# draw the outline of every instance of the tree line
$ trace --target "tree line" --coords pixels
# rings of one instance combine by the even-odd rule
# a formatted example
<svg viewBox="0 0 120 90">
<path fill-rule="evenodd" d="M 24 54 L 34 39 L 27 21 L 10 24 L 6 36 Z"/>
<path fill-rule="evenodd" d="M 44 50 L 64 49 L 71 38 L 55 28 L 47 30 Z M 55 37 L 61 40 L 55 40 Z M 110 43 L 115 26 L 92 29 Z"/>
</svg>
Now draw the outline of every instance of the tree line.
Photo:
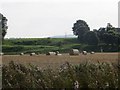
<svg viewBox="0 0 120 90">
<path fill-rule="evenodd" d="M 77 20 L 75 24 L 74 22 L 73 29 L 72 27 L 74 35 L 78 36 L 78 39 L 80 43 L 84 43 L 90 45 L 97 45 L 102 44 L 114 46 L 119 46 L 120 40 L 120 28 L 117 28 L 113 27 L 109 22 L 106 27 L 99 28 L 98 30 L 96 29 L 95 29 L 92 31 L 90 31 L 90 28 L 87 23 L 83 20 Z"/>
</svg>

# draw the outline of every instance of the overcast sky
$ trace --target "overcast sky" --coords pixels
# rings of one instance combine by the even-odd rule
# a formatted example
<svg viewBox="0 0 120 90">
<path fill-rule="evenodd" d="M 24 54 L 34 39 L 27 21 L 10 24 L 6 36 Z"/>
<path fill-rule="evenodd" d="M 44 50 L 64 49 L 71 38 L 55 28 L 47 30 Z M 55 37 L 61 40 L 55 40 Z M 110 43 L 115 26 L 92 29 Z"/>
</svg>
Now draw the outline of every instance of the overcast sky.
<svg viewBox="0 0 120 90">
<path fill-rule="evenodd" d="M 120 0 L 38 0 L 3 0 L 1 1 L 0 2 L 0 11 L 3 15 L 7 17 L 8 21 L 8 31 L 6 37 L 9 38 L 13 38 L 11 37 L 18 38 L 37 37 L 44 37 L 60 35 L 69 34 L 73 34 L 72 31 L 73 23 L 77 22 L 75 21 L 81 19 L 81 20 L 85 20 L 89 26 L 91 30 L 95 29 L 99 29 L 99 27 L 104 27 L 109 23 L 116 27 L 118 26 L 118 1 Z"/>
</svg>

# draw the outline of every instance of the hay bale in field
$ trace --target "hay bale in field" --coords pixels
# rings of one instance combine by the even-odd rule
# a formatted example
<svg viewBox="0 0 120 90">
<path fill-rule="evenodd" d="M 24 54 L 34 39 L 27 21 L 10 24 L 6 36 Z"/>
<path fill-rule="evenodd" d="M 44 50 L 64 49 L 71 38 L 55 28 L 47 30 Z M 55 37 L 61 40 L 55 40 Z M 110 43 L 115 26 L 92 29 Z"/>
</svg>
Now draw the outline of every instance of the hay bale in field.
<svg viewBox="0 0 120 90">
<path fill-rule="evenodd" d="M 35 56 L 37 54 L 33 53 L 30 53 L 30 56 Z"/>
<path fill-rule="evenodd" d="M 56 50 L 55 55 L 58 55 L 59 53 L 59 51 L 57 51 Z"/>
<path fill-rule="evenodd" d="M 57 54 L 57 56 L 61 56 L 63 54 Z"/>
<path fill-rule="evenodd" d="M 84 55 L 87 55 L 87 51 L 82 51 L 83 56 Z"/>
<path fill-rule="evenodd" d="M 95 52 L 91 51 L 90 54 L 95 54 Z"/>
<path fill-rule="evenodd" d="M 0 53 L 0 56 L 3 56 L 4 54 L 5 53 Z"/>
<path fill-rule="evenodd" d="M 20 53 L 20 55 L 24 55 L 24 53 Z"/>
<path fill-rule="evenodd" d="M 46 53 L 46 55 L 56 55 L 56 53 L 54 52 L 50 52 Z"/>
<path fill-rule="evenodd" d="M 71 49 L 69 53 L 69 55 L 79 55 L 79 50 L 77 49 Z"/>
<path fill-rule="evenodd" d="M 60 54 L 58 50 L 57 52 L 56 50 L 55 55 L 59 56 L 63 55 L 61 54 Z"/>
</svg>

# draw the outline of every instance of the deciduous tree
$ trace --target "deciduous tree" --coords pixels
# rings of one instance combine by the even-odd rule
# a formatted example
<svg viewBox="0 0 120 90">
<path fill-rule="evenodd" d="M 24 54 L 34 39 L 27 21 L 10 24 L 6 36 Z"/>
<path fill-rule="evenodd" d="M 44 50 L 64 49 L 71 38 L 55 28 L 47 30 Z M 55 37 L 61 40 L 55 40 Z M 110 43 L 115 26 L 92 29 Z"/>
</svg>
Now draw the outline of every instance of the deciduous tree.
<svg viewBox="0 0 120 90">
<path fill-rule="evenodd" d="M 83 41 L 83 37 L 86 32 L 90 31 L 90 29 L 88 25 L 85 21 L 81 20 L 77 20 L 75 24 L 74 22 L 74 25 L 72 29 L 73 29 L 73 31 L 74 35 L 78 36 L 78 38 L 80 41 L 81 43 Z"/>
</svg>

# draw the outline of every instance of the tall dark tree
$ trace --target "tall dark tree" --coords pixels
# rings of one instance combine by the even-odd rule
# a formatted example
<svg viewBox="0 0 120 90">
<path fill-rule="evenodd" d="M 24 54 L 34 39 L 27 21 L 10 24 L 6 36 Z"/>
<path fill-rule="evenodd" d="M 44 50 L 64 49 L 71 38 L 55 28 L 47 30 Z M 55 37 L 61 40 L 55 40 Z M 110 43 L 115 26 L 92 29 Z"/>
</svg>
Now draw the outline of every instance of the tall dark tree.
<svg viewBox="0 0 120 90">
<path fill-rule="evenodd" d="M 91 45 L 98 45 L 99 41 L 99 39 L 97 35 L 98 34 L 92 31 L 87 32 L 84 36 L 84 43 Z"/>
<path fill-rule="evenodd" d="M 90 29 L 88 25 L 85 21 L 81 20 L 77 20 L 75 24 L 74 22 L 74 25 L 72 29 L 73 29 L 74 36 L 75 35 L 79 37 L 77 38 L 81 41 L 79 42 L 83 42 L 83 38 L 85 33 L 89 31 L 90 31 Z"/>
<path fill-rule="evenodd" d="M 3 40 L 7 32 L 8 27 L 7 24 L 7 18 L 5 17 L 1 14 L 0 15 L 1 18 L 0 19 L 1 28 L 2 38 Z"/>
</svg>

